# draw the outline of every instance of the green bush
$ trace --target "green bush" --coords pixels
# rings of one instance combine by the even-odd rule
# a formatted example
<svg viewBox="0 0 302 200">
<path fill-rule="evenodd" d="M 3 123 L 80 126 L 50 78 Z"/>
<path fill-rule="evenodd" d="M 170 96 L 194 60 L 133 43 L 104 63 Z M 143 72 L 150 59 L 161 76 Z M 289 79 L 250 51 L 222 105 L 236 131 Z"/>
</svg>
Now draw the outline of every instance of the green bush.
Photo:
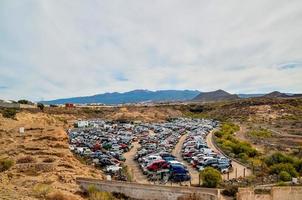
<svg viewBox="0 0 302 200">
<path fill-rule="evenodd" d="M 287 184 L 285 182 L 281 181 L 277 183 L 277 186 L 287 186 Z"/>
<path fill-rule="evenodd" d="M 207 167 L 202 171 L 200 173 L 201 177 L 203 186 L 211 188 L 215 188 L 222 180 L 222 179 L 221 175 L 219 171 L 211 167 Z"/>
<path fill-rule="evenodd" d="M 297 171 L 296 170 L 293 166 L 292 164 L 288 163 L 278 163 L 280 164 L 275 164 L 271 166 L 270 165 L 269 171 L 270 169 L 270 174 L 278 174 L 278 175 L 283 171 L 284 171 L 288 173 L 293 177 L 297 177 L 298 175 Z"/>
<path fill-rule="evenodd" d="M 294 166 L 297 172 L 302 173 L 302 160 L 300 159 L 299 161 L 298 159 L 294 161 Z"/>
<path fill-rule="evenodd" d="M 27 100 L 23 99 L 21 100 L 19 100 L 18 103 L 23 104 L 31 104 L 31 102 Z"/>
<path fill-rule="evenodd" d="M 7 108 L 3 110 L 1 111 L 3 112 L 1 112 L 4 118 L 8 118 L 15 119 L 15 117 L 17 113 L 17 109 L 15 108 Z"/>
<path fill-rule="evenodd" d="M 283 154 L 279 152 L 278 152 L 276 153 L 275 153 L 265 159 L 265 163 L 269 166 L 276 164 L 283 163 L 294 163 L 294 158 Z"/>
<path fill-rule="evenodd" d="M 223 135 L 224 134 L 220 131 L 216 131 L 214 134 L 216 137 L 221 138 Z"/>
<path fill-rule="evenodd" d="M 215 135 L 217 138 L 217 142 L 220 147 L 225 152 L 231 156 L 234 156 L 242 159 L 242 161 L 247 162 L 248 159 L 256 157 L 259 154 L 256 149 L 251 146 L 248 142 L 241 141 L 237 139 L 233 136 L 234 133 L 239 130 L 239 126 L 236 125 L 231 123 L 223 123 L 220 130 L 215 133 Z"/>
<path fill-rule="evenodd" d="M 289 173 L 285 171 L 281 171 L 279 174 L 279 179 L 282 181 L 289 181 L 293 178 L 292 177 Z"/>
<path fill-rule="evenodd" d="M 9 169 L 14 165 L 14 161 L 10 159 L 3 159 L 1 160 L 0 161 L 0 172 L 1 172 L 5 171 Z"/>
</svg>

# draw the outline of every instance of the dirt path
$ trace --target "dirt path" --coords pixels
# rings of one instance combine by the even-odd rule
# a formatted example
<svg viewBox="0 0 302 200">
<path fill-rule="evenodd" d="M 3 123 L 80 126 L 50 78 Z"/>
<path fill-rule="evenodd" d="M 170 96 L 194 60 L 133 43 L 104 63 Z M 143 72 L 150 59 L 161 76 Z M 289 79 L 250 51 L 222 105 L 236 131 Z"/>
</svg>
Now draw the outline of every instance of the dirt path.
<svg viewBox="0 0 302 200">
<path fill-rule="evenodd" d="M 252 174 L 252 171 L 241 164 L 233 160 L 232 161 L 233 171 L 229 173 L 229 179 L 241 177 L 243 177 L 245 172 L 245 176 L 248 176 Z M 220 150 L 217 148 L 216 147 L 213 142 L 213 138 L 212 136 L 213 132 L 211 132 L 207 135 L 206 139 L 207 145 L 215 152 L 220 153 Z M 223 178 L 224 180 L 228 180 L 228 176 L 227 174 L 223 174 Z"/>
<path fill-rule="evenodd" d="M 130 148 L 132 149 L 124 154 L 124 155 L 126 159 L 125 163 L 128 167 L 133 176 L 133 180 L 138 183 L 144 183 L 144 184 L 148 183 L 148 181 L 146 177 L 142 172 L 138 164 L 134 159 L 136 153 L 138 148 L 140 147 L 140 144 L 137 142 L 133 142 L 133 148 Z"/>
<path fill-rule="evenodd" d="M 182 136 L 172 152 L 172 154 L 176 157 L 178 161 L 183 162 L 187 167 L 191 176 L 191 183 L 194 184 L 199 184 L 199 174 L 197 170 L 195 169 L 182 158 L 181 153 L 182 147 L 185 140 L 187 136 L 187 134 Z"/>
</svg>

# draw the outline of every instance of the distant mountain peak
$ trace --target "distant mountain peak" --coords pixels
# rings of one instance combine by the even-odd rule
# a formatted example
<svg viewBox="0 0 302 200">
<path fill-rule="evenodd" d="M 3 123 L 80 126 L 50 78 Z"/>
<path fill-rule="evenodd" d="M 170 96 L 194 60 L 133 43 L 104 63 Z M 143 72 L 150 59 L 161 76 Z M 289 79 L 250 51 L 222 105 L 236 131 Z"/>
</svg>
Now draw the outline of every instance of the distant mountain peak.
<svg viewBox="0 0 302 200">
<path fill-rule="evenodd" d="M 195 101 L 200 101 L 204 102 L 209 101 L 215 101 L 232 100 L 239 99 L 239 97 L 237 95 L 233 94 L 231 94 L 221 89 L 218 90 L 209 92 L 203 92 L 201 93 L 192 100 Z"/>
<path fill-rule="evenodd" d="M 270 98 L 285 97 L 290 97 L 290 96 L 284 93 L 282 93 L 278 91 L 274 91 L 272 92 L 267 94 L 262 97 L 265 97 Z"/>
</svg>

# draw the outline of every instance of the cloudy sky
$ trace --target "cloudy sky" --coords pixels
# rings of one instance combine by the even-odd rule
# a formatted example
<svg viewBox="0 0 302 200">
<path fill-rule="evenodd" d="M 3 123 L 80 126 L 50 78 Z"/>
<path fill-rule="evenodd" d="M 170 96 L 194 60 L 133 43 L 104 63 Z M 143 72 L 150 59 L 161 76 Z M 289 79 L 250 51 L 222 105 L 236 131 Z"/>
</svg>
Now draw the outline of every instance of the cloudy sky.
<svg viewBox="0 0 302 200">
<path fill-rule="evenodd" d="M 291 92 L 302 92 L 302 0 L 252 0 L 248 1 L 236 0 L 134 0 L 94 0 L 0 0 L 0 99 L 14 99 L 27 98 L 33 100 L 43 100 L 65 97 L 89 95 L 98 93 L 139 89 L 193 89 L 208 91 L 222 88 L 233 93 L 255 93 L 276 90 Z"/>
</svg>

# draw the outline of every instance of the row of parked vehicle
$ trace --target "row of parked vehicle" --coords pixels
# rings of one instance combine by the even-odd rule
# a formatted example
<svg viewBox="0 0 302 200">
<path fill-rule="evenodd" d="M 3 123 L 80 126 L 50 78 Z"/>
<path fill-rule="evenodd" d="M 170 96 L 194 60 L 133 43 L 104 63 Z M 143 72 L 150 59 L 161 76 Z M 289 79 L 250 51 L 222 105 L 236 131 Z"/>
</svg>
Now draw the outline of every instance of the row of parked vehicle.
<svg viewBox="0 0 302 200">
<path fill-rule="evenodd" d="M 182 118 L 178 118 L 173 120 L 169 122 L 158 124 L 153 124 L 146 128 L 146 132 L 141 135 L 139 142 L 141 145 L 141 147 L 137 153 L 135 158 L 138 162 L 144 174 L 146 174 L 149 180 L 155 180 L 179 182 L 188 181 L 191 179 L 189 172 L 185 164 L 177 160 L 175 156 L 171 153 L 177 143 L 182 135 L 192 131 L 210 130 L 218 124 L 212 120 L 190 119 Z"/>
<path fill-rule="evenodd" d="M 186 140 L 183 145 L 182 152 L 182 157 L 195 168 L 199 171 L 201 171 L 207 167 L 212 167 L 218 169 L 221 173 L 225 173 L 229 172 L 232 168 L 231 160 L 220 154 L 215 152 L 211 149 L 208 146 L 206 142 L 206 135 L 213 129 L 209 128 L 203 128 L 201 129 L 195 129 L 191 130 L 186 139 Z M 213 128 L 217 126 L 217 124 L 213 124 Z"/>
<path fill-rule="evenodd" d="M 95 120 L 79 121 L 74 124 L 76 128 L 68 130 L 69 140 L 69 144 L 70 150 L 79 155 L 91 161 L 95 166 L 103 168 L 104 171 L 112 174 L 119 172 L 121 169 L 121 163 L 126 160 L 123 154 L 128 151 L 132 148 L 132 142 L 138 132 L 134 130 L 135 125 L 131 124 L 121 123 L 96 119 Z"/>
</svg>

